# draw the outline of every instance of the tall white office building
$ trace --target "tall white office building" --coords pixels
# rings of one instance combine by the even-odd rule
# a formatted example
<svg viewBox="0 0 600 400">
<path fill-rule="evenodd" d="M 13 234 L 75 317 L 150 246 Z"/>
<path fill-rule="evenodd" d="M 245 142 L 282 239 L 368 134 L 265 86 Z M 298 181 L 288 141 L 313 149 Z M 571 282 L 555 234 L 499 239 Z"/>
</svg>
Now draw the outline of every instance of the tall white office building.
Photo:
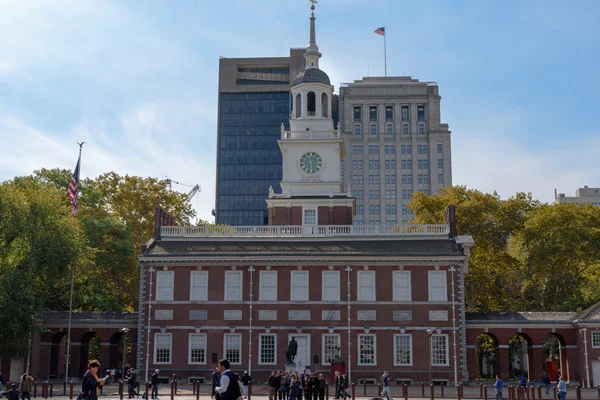
<svg viewBox="0 0 600 400">
<path fill-rule="evenodd" d="M 353 224 L 364 225 L 388 225 L 405 224 L 412 220 L 413 214 L 407 207 L 414 193 L 420 191 L 426 194 L 436 194 L 444 187 L 452 185 L 451 140 L 448 125 L 440 122 L 440 99 L 436 82 L 420 82 L 409 77 L 368 77 L 340 87 L 339 96 L 339 112 L 340 130 L 344 139 L 345 153 L 342 163 L 342 174 L 346 191 L 349 187 L 356 200 L 356 214 Z"/>
</svg>

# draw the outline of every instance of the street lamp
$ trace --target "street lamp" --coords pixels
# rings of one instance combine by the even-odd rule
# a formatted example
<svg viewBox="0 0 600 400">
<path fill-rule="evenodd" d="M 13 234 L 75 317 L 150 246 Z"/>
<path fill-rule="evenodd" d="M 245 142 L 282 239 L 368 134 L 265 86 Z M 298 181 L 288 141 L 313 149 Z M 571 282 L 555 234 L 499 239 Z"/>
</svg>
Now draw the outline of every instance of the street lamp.
<svg viewBox="0 0 600 400">
<path fill-rule="evenodd" d="M 429 378 L 430 386 L 432 383 L 432 360 L 433 352 L 432 343 L 431 339 L 434 331 L 430 328 L 425 332 L 427 332 L 429 339 L 430 357 L 429 364 Z"/>
<path fill-rule="evenodd" d="M 124 380 L 125 376 L 125 372 L 126 352 L 126 340 L 129 330 L 130 329 L 125 327 L 120 330 L 123 332 L 123 353 L 122 370 L 121 379 Z"/>
</svg>

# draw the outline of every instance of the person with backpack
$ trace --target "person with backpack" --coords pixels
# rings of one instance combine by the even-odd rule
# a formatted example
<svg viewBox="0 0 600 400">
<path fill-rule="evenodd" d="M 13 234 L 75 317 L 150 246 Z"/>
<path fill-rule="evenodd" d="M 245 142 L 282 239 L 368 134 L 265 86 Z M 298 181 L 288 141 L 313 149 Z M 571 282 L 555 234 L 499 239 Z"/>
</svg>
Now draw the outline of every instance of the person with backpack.
<svg viewBox="0 0 600 400">
<path fill-rule="evenodd" d="M 82 387 L 80 397 L 86 400 L 98 400 L 98 396 L 99 388 L 105 384 L 106 378 L 98 378 L 98 373 L 100 366 L 99 360 L 91 360 L 88 365 L 88 369 L 83 378 L 82 383 Z"/>
<path fill-rule="evenodd" d="M 214 389 L 219 393 L 221 400 L 239 400 L 242 396 L 239 385 L 238 381 L 235 376 L 230 369 L 230 362 L 226 359 L 221 359 L 218 364 L 219 370 L 221 372 L 221 376 L 220 385 Z"/>
</svg>

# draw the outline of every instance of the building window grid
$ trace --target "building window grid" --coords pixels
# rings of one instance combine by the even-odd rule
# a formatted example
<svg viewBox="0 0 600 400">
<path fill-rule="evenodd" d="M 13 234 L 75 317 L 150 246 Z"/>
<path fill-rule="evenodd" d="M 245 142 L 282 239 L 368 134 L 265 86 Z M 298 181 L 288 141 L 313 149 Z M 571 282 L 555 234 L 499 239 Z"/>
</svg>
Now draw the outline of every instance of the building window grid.
<svg viewBox="0 0 600 400">
<path fill-rule="evenodd" d="M 242 271 L 225 271 L 225 301 L 242 301 Z"/>
<path fill-rule="evenodd" d="M 190 334 L 189 341 L 189 364 L 206 364 L 206 334 Z"/>
<path fill-rule="evenodd" d="M 391 124 L 386 124 L 386 134 L 388 135 L 392 135 L 393 133 L 393 125 Z"/>
<path fill-rule="evenodd" d="M 332 360 L 334 360 L 339 353 L 338 347 L 341 345 L 340 334 L 325 334 L 322 336 L 323 346 L 323 360 L 322 365 L 330 365 Z"/>
<path fill-rule="evenodd" d="M 264 365 L 276 365 L 276 334 L 259 334 L 260 339 L 259 344 L 259 364 Z"/>
<path fill-rule="evenodd" d="M 371 124 L 370 127 L 370 134 L 372 135 L 376 135 L 377 133 L 377 125 L 375 124 Z"/>
<path fill-rule="evenodd" d="M 438 174 L 438 184 L 443 184 L 444 182 L 444 178 L 443 174 Z"/>
<path fill-rule="evenodd" d="M 354 121 L 356 122 L 360 122 L 361 120 L 361 114 L 362 110 L 361 107 L 354 107 Z"/>
<path fill-rule="evenodd" d="M 171 364 L 172 348 L 172 335 L 169 333 L 155 333 L 155 345 L 154 364 Z"/>
<path fill-rule="evenodd" d="M 394 366 L 410 366 L 413 364 L 412 357 L 412 335 L 408 334 L 394 334 Z"/>
<path fill-rule="evenodd" d="M 317 210 L 313 208 L 309 208 L 311 209 L 303 209 L 303 225 L 316 225 L 317 223 Z"/>
<path fill-rule="evenodd" d="M 419 123 L 418 126 L 418 133 L 420 134 L 424 134 L 425 132 L 425 124 L 423 123 Z"/>
<path fill-rule="evenodd" d="M 364 213 L 364 206 L 362 205 L 357 205 L 357 215 L 363 215 Z"/>
<path fill-rule="evenodd" d="M 191 271 L 190 282 L 190 301 L 205 301 L 209 299 L 207 299 L 208 285 L 208 271 Z"/>
<path fill-rule="evenodd" d="M 418 106 L 417 109 L 417 120 L 420 121 L 425 121 L 425 106 Z"/>
<path fill-rule="evenodd" d="M 277 271 L 259 271 L 259 278 L 260 280 L 259 285 L 259 301 L 277 301 Z"/>
<path fill-rule="evenodd" d="M 409 125 L 408 123 L 404 123 L 403 125 L 402 123 L 402 133 L 405 134 L 409 134 Z"/>
<path fill-rule="evenodd" d="M 431 336 L 430 350 L 431 356 L 431 366 L 449 366 L 449 354 L 448 339 L 448 335 L 444 334 L 435 334 Z"/>
<path fill-rule="evenodd" d="M 242 340 L 241 334 L 225 334 L 224 339 L 224 354 L 226 359 L 232 364 L 241 364 L 241 348 Z"/>
<path fill-rule="evenodd" d="M 322 271 L 322 301 L 340 301 L 340 271 Z"/>
<path fill-rule="evenodd" d="M 374 334 L 359 334 L 359 359 L 358 365 L 376 365 L 376 338 Z"/>
<path fill-rule="evenodd" d="M 385 109 L 385 117 L 386 121 L 393 121 L 393 106 L 386 106 Z"/>
<path fill-rule="evenodd" d="M 438 159 L 437 161 L 437 165 L 438 169 L 443 169 L 443 159 Z"/>
<path fill-rule="evenodd" d="M 437 152 L 438 154 L 442 154 L 443 152 L 443 145 L 442 143 L 438 143 L 437 146 Z"/>
<path fill-rule="evenodd" d="M 369 109 L 369 120 L 372 121 L 377 121 L 377 107 L 375 106 L 370 106 Z"/>
<path fill-rule="evenodd" d="M 309 301 L 309 290 L 308 286 L 309 284 L 309 280 L 308 271 L 291 271 L 291 287 L 290 301 Z"/>
<path fill-rule="evenodd" d="M 600 348 L 600 331 L 592 331 L 591 334 L 591 338 L 592 348 Z"/>
<path fill-rule="evenodd" d="M 375 271 L 358 271 L 358 301 L 376 301 L 375 280 Z M 372 225 L 380 225 L 378 223 Z M 369 222 L 376 222 L 373 220 Z"/>
<path fill-rule="evenodd" d="M 446 271 L 429 271 L 428 276 L 429 301 L 447 301 L 447 275 Z"/>
<path fill-rule="evenodd" d="M 409 107 L 407 106 L 402 106 L 401 110 L 402 114 L 402 121 L 409 121 Z"/>
<path fill-rule="evenodd" d="M 355 124 L 354 127 L 354 134 L 356 135 L 360 135 L 361 133 L 361 125 L 359 124 Z"/>
<path fill-rule="evenodd" d="M 156 301 L 173 301 L 174 283 L 174 271 L 158 271 L 157 274 Z"/>
</svg>

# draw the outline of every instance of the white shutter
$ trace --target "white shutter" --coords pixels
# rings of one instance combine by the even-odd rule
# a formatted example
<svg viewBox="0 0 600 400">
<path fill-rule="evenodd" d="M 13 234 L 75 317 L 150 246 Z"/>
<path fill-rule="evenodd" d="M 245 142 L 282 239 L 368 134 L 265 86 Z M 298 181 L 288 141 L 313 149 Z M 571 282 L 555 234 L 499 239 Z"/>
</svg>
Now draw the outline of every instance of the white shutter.
<svg viewBox="0 0 600 400">
<path fill-rule="evenodd" d="M 157 274 L 157 286 L 156 301 L 173 301 L 174 271 L 158 271 Z"/>
<path fill-rule="evenodd" d="M 447 301 L 447 275 L 445 271 L 429 271 L 429 301 Z"/>
<path fill-rule="evenodd" d="M 225 280 L 226 289 L 225 294 L 225 301 L 242 301 L 242 271 L 226 271 Z"/>
<path fill-rule="evenodd" d="M 411 301 L 411 275 L 409 271 L 394 271 L 394 301 Z"/>
<path fill-rule="evenodd" d="M 208 271 L 191 271 L 191 280 L 190 301 L 207 301 L 207 289 Z"/>
<path fill-rule="evenodd" d="M 375 271 L 358 271 L 358 281 L 359 285 L 358 298 L 359 301 L 376 301 L 375 290 Z"/>
<path fill-rule="evenodd" d="M 277 301 L 277 271 L 260 271 L 260 284 L 259 301 Z"/>
<path fill-rule="evenodd" d="M 339 271 L 323 271 L 322 276 L 323 283 L 322 290 L 322 301 L 340 301 L 340 275 Z"/>
<path fill-rule="evenodd" d="M 291 274 L 292 287 L 291 296 L 291 301 L 308 301 L 308 271 L 292 271 Z"/>
</svg>

